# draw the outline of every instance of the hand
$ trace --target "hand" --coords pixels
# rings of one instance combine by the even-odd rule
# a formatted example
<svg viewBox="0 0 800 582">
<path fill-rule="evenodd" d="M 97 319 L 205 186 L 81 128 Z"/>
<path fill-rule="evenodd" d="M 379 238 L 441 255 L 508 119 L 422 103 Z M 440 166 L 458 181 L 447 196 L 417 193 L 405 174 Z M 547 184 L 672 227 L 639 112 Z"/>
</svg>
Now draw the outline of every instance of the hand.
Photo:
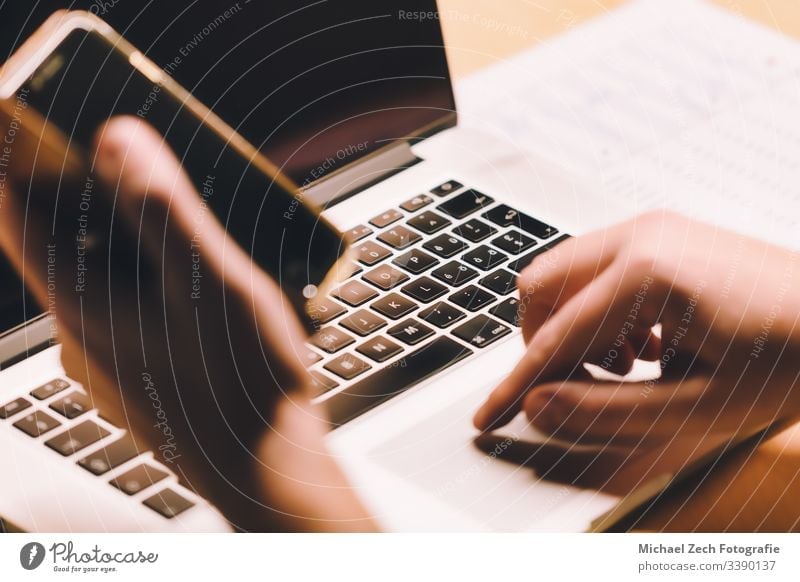
<svg viewBox="0 0 800 582">
<path fill-rule="evenodd" d="M 653 212 L 620 225 L 568 241 L 536 259 L 520 276 L 521 314 L 527 353 L 476 414 L 473 422 L 482 431 L 502 426 L 523 409 L 534 426 L 566 443 L 612 447 L 621 451 L 671 450 L 678 464 L 694 459 L 734 437 L 750 435 L 771 424 L 798 418 L 800 397 L 796 385 L 800 353 L 798 267 L 796 253 L 670 213 Z M 616 374 L 627 374 L 636 358 L 660 362 L 661 377 L 643 382 L 596 381 L 585 371 L 584 362 Z M 660 337 L 653 329 L 660 323 Z"/>
<path fill-rule="evenodd" d="M 304 331 L 277 285 L 249 259 L 210 212 L 159 135 L 137 118 L 115 119 L 98 132 L 92 168 L 84 184 L 45 189 L 38 183 L 27 199 L 19 193 L 29 191 L 21 178 L 0 212 L 0 245 L 22 273 L 31 292 L 55 315 L 67 374 L 83 383 L 98 406 L 121 426 L 125 426 L 190 486 L 209 497 L 238 529 L 367 529 L 372 525 L 322 443 L 326 428 L 324 413 L 308 406 L 309 379 L 302 362 Z"/>
</svg>

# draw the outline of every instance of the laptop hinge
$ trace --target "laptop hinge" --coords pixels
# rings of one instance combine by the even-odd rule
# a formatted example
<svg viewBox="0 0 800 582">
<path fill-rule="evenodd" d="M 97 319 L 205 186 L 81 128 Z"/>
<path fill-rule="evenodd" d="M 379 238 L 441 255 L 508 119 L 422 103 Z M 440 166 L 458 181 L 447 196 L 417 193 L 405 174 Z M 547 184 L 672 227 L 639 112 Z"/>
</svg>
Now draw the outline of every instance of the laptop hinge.
<svg viewBox="0 0 800 582">
<path fill-rule="evenodd" d="M 314 183 L 303 190 L 305 200 L 320 207 L 325 208 L 342 201 L 391 176 L 421 161 L 412 151 L 409 141 L 404 140 L 382 149 L 369 156 Z"/>
</svg>

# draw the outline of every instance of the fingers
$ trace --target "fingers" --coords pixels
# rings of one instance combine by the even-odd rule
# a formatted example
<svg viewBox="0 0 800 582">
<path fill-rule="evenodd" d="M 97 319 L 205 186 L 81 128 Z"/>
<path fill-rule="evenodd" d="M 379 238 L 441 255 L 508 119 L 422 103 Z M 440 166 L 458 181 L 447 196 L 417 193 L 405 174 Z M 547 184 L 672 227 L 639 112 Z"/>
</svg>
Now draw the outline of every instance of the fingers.
<svg viewBox="0 0 800 582">
<path fill-rule="evenodd" d="M 567 303 L 545 322 L 532 339 L 526 353 L 511 373 L 493 392 L 487 401 L 477 412 L 474 419 L 475 426 L 481 430 L 507 423 L 520 409 L 522 396 L 534 386 L 550 378 L 567 376 L 584 362 L 596 362 L 606 369 L 629 368 L 632 352 L 628 351 L 624 330 L 627 322 L 632 326 L 652 327 L 661 299 L 654 296 L 658 291 L 651 277 L 627 276 L 624 263 L 615 263 L 570 299 Z M 634 309 L 635 321 L 628 322 Z"/>
<path fill-rule="evenodd" d="M 687 432 L 695 425 L 702 411 L 692 413 L 708 383 L 708 379 L 699 377 L 682 383 L 593 383 L 577 382 L 551 383 L 540 385 L 525 397 L 523 405 L 525 413 L 537 428 L 559 440 L 583 444 L 608 444 L 637 447 L 649 442 L 666 442 L 679 431 Z"/>
</svg>

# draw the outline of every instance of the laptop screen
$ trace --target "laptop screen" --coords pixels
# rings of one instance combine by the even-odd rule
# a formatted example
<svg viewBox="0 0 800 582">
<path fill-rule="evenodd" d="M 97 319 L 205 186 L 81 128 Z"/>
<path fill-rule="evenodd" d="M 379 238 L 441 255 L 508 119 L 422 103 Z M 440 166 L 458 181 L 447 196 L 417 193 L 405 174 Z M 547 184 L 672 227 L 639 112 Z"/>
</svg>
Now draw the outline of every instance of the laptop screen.
<svg viewBox="0 0 800 582">
<path fill-rule="evenodd" d="M 85 9 L 101 17 L 253 143 L 300 185 L 307 185 L 399 139 L 424 135 L 454 122 L 454 102 L 435 0 L 372 0 L 366 3 L 349 0 L 195 0 L 183 3 L 173 0 L 40 0 L 36 2 L 5 2 L 0 5 L 0 61 L 4 59 L 57 8 Z M 0 264 L 0 331 L 37 313 L 37 308 L 29 303 L 23 313 L 21 287 Z"/>
</svg>

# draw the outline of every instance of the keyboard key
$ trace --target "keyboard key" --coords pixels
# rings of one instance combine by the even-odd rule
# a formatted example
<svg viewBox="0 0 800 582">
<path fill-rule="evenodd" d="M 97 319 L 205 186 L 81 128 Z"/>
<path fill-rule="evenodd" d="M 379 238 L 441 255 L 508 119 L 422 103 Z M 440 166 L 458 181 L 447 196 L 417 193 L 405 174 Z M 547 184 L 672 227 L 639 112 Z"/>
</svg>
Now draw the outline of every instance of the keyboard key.
<svg viewBox="0 0 800 582">
<path fill-rule="evenodd" d="M 305 366 L 310 366 L 322 360 L 322 357 L 311 349 L 307 349 L 303 357 L 303 362 Z"/>
<path fill-rule="evenodd" d="M 418 274 L 426 270 L 439 263 L 438 259 L 418 249 L 413 249 L 397 257 L 392 262 L 414 274 Z"/>
<path fill-rule="evenodd" d="M 311 319 L 318 324 L 325 324 L 331 321 L 346 311 L 345 307 L 328 298 L 320 297 L 313 300 L 307 304 L 306 311 Z"/>
<path fill-rule="evenodd" d="M 521 320 L 518 313 L 518 308 L 520 303 L 520 299 L 516 297 L 510 297 L 501 303 L 491 308 L 488 312 L 500 319 L 517 327 L 521 326 Z"/>
<path fill-rule="evenodd" d="M 372 229 L 365 225 L 361 224 L 351 229 L 344 234 L 345 239 L 350 245 L 372 234 Z"/>
<path fill-rule="evenodd" d="M 451 235 L 443 234 L 423 244 L 423 248 L 432 252 L 444 258 L 449 258 L 467 249 L 467 244 L 463 241 Z"/>
<path fill-rule="evenodd" d="M 324 368 L 345 379 L 349 380 L 365 372 L 372 368 L 369 364 L 352 354 L 342 354 L 325 365 Z"/>
<path fill-rule="evenodd" d="M 479 281 L 481 285 L 501 295 L 505 295 L 516 289 L 516 275 L 513 274 L 503 269 L 498 269 L 498 270 L 486 276 Z"/>
<path fill-rule="evenodd" d="M 463 261 L 484 270 L 489 270 L 504 262 L 509 257 L 495 249 L 483 245 L 462 256 Z"/>
<path fill-rule="evenodd" d="M 507 252 L 514 254 L 518 254 L 529 249 L 537 244 L 536 240 L 516 230 L 512 230 L 491 241 L 492 244 Z"/>
<path fill-rule="evenodd" d="M 447 303 L 443 302 L 438 302 L 420 313 L 419 317 L 426 322 L 440 328 L 445 328 L 454 323 L 466 317 L 466 314 Z"/>
<path fill-rule="evenodd" d="M 332 292 L 332 294 L 337 298 L 354 307 L 358 306 L 379 295 L 375 290 L 358 281 L 349 281 Z"/>
<path fill-rule="evenodd" d="M 344 332 L 335 327 L 326 327 L 317 332 L 310 340 L 313 345 L 328 353 L 333 354 L 354 342 L 356 340 Z"/>
<path fill-rule="evenodd" d="M 166 518 L 170 519 L 189 509 L 196 504 L 186 499 L 170 488 L 168 488 L 144 500 L 142 504 L 157 512 Z"/>
<path fill-rule="evenodd" d="M 421 194 L 409 200 L 400 205 L 402 209 L 408 212 L 415 212 L 420 209 L 432 203 L 434 200 L 432 197 L 426 194 Z"/>
<path fill-rule="evenodd" d="M 120 439 L 78 461 L 78 465 L 82 467 L 95 475 L 101 475 L 117 467 L 139 455 L 141 451 L 138 450 L 133 440 L 129 435 L 125 435 Z"/>
<path fill-rule="evenodd" d="M 520 272 L 532 262 L 535 257 L 553 248 L 559 244 L 569 239 L 570 235 L 564 235 L 538 248 L 524 256 L 512 262 L 508 266 L 509 269 L 518 273 Z"/>
<path fill-rule="evenodd" d="M 116 487 L 128 495 L 133 495 L 145 489 L 162 480 L 168 476 L 166 472 L 146 464 L 140 464 L 124 473 L 116 478 L 111 480 L 110 484 Z"/>
<path fill-rule="evenodd" d="M 438 209 L 455 218 L 461 219 L 490 205 L 495 202 L 492 198 L 473 189 L 470 189 L 439 205 Z"/>
<path fill-rule="evenodd" d="M 505 325 L 500 323 L 485 315 L 479 315 L 451 331 L 454 335 L 476 347 L 480 348 L 484 348 L 510 333 L 511 329 Z"/>
<path fill-rule="evenodd" d="M 452 261 L 430 273 L 435 277 L 444 282 L 454 287 L 458 287 L 478 276 L 479 273 L 473 269 L 456 261 Z"/>
<path fill-rule="evenodd" d="M 548 238 L 556 234 L 558 230 L 526 214 L 520 212 L 506 205 L 502 204 L 483 214 L 483 216 L 501 227 L 515 226 L 539 238 L 544 239 Z"/>
<path fill-rule="evenodd" d="M 50 408 L 68 419 L 73 419 L 83 414 L 92 408 L 92 403 L 88 396 L 79 392 L 75 392 L 50 404 Z"/>
<path fill-rule="evenodd" d="M 448 288 L 426 277 L 422 277 L 404 286 L 402 291 L 417 300 L 424 303 L 428 303 L 448 292 Z"/>
<path fill-rule="evenodd" d="M 374 227 L 382 228 L 391 224 L 401 219 L 403 215 L 398 211 L 394 209 L 391 209 L 375 217 L 369 221 Z"/>
<path fill-rule="evenodd" d="M 498 233 L 498 230 L 485 223 L 477 219 L 470 219 L 470 220 L 457 227 L 453 231 L 455 234 L 464 238 L 471 242 L 479 242 L 492 235 Z"/>
<path fill-rule="evenodd" d="M 378 336 L 371 339 L 357 348 L 358 352 L 377 362 L 383 362 L 391 358 L 401 352 L 403 348 L 397 344 L 381 336 Z"/>
<path fill-rule="evenodd" d="M 390 250 L 372 241 L 366 241 L 357 247 L 356 252 L 359 261 L 367 266 L 371 266 L 379 262 L 392 254 Z"/>
<path fill-rule="evenodd" d="M 473 285 L 471 285 L 449 296 L 449 300 L 458 305 L 470 311 L 476 311 L 496 300 L 496 296 Z"/>
<path fill-rule="evenodd" d="M 314 390 L 314 394 L 313 397 L 317 397 L 339 386 L 339 383 L 318 371 L 313 370 L 309 372 L 311 379 L 311 384 Z"/>
<path fill-rule="evenodd" d="M 370 283 L 383 290 L 389 290 L 409 279 L 408 275 L 398 270 L 387 264 L 384 264 L 365 274 L 362 278 Z"/>
<path fill-rule="evenodd" d="M 66 381 L 62 379 L 55 379 L 31 391 L 30 394 L 39 400 L 43 400 L 68 388 L 71 385 Z"/>
<path fill-rule="evenodd" d="M 410 345 L 414 345 L 424 340 L 434 334 L 434 330 L 412 318 L 410 318 L 387 330 L 388 335 L 405 343 Z"/>
<path fill-rule="evenodd" d="M 377 239 L 396 249 L 401 250 L 407 248 L 421 239 L 420 235 L 400 225 L 392 228 L 382 233 Z"/>
<path fill-rule="evenodd" d="M 417 308 L 416 304 L 408 299 L 396 293 L 392 293 L 371 304 L 371 307 L 380 313 L 392 319 L 399 319 Z"/>
<path fill-rule="evenodd" d="M 41 411 L 36 410 L 14 423 L 15 427 L 21 430 L 30 436 L 35 438 L 52 430 L 61 424 L 58 420 Z"/>
<path fill-rule="evenodd" d="M 365 336 L 386 325 L 386 321 L 382 319 L 370 311 L 361 309 L 343 318 L 340 324 L 347 329 L 361 336 Z"/>
<path fill-rule="evenodd" d="M 79 451 L 88 446 L 97 442 L 110 435 L 111 433 L 102 427 L 91 421 L 85 421 L 46 441 L 46 445 L 63 456 L 69 456 Z"/>
<path fill-rule="evenodd" d="M 463 186 L 462 184 L 454 180 L 450 180 L 431 190 L 432 193 L 438 196 L 445 196 L 454 192 L 462 188 Z"/>
<path fill-rule="evenodd" d="M 449 220 L 432 211 L 427 211 L 421 213 L 407 221 L 407 224 L 426 234 L 432 234 L 452 224 Z"/>
<path fill-rule="evenodd" d="M 0 419 L 6 419 L 30 407 L 31 403 L 24 398 L 20 397 L 0 407 Z"/>
<path fill-rule="evenodd" d="M 431 341 L 403 358 L 404 366 L 389 366 L 367 376 L 347 389 L 332 396 L 327 404 L 333 426 L 341 425 L 429 378 L 472 354 L 471 350 L 459 344 L 450 338 L 442 336 Z"/>
</svg>

